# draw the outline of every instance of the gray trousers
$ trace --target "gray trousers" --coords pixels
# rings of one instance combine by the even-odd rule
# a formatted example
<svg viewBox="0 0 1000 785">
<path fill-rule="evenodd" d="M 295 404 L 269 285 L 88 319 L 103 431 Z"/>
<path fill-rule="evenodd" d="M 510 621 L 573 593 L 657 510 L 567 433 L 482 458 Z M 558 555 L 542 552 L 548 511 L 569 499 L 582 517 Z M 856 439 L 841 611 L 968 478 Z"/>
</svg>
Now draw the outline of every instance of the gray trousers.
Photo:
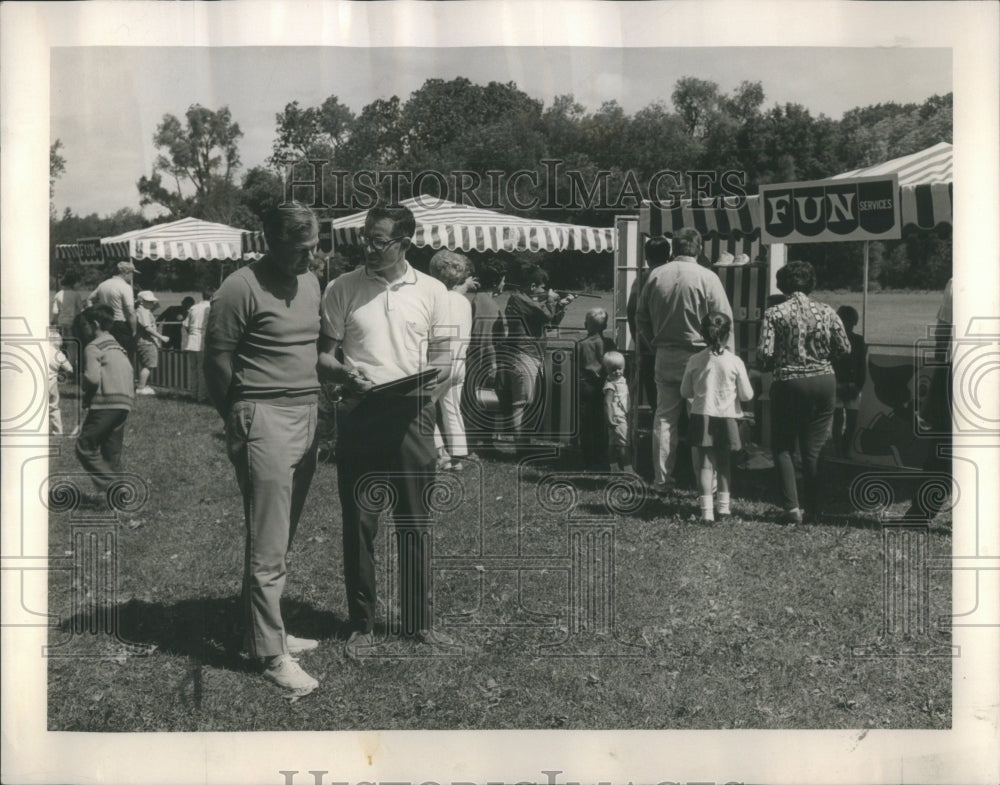
<svg viewBox="0 0 1000 785">
<path fill-rule="evenodd" d="M 316 446 L 317 404 L 284 406 L 258 401 L 239 401 L 233 405 L 226 423 L 227 452 L 234 467 L 243 498 L 246 527 L 246 542 L 242 596 L 247 648 L 250 656 L 265 657 L 287 653 L 280 603 L 286 576 L 286 555 L 291 545 L 316 465 Z"/>
</svg>

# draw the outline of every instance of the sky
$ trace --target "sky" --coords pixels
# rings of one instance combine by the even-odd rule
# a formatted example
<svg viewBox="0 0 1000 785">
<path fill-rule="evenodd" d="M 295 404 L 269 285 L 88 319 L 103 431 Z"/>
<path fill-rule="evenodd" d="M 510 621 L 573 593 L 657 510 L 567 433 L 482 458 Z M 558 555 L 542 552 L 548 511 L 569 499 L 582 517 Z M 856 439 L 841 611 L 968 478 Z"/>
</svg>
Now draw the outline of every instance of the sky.
<svg viewBox="0 0 1000 785">
<path fill-rule="evenodd" d="M 570 93 L 591 112 L 607 100 L 617 100 L 629 114 L 657 100 L 670 106 L 670 95 L 678 78 L 689 75 L 716 82 L 728 94 L 744 80 L 762 82 L 766 106 L 791 102 L 838 120 L 850 108 L 884 102 L 918 102 L 952 90 L 952 50 L 944 48 L 691 47 L 685 48 L 507 47 L 413 48 L 289 47 L 56 47 L 51 50 L 50 137 L 61 141 L 67 171 L 56 183 L 54 203 L 59 215 L 68 206 L 77 214 L 108 214 L 122 207 L 138 208 L 137 180 L 151 172 L 156 153 L 152 138 L 165 113 L 180 117 L 195 102 L 214 110 L 227 105 L 244 134 L 240 142 L 243 171 L 265 162 L 275 134 L 275 115 L 294 99 L 304 106 L 317 106 L 333 94 L 357 114 L 371 100 L 397 95 L 403 101 L 427 79 L 465 77 L 475 83 L 515 81 L 519 88 L 548 106 L 556 95 Z"/>
</svg>

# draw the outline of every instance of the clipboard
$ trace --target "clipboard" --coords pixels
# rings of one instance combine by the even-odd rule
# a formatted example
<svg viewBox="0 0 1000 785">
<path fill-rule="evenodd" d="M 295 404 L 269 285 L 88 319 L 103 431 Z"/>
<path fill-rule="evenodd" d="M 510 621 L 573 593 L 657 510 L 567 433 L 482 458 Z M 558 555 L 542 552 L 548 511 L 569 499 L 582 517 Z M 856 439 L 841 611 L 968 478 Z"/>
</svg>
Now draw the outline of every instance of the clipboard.
<svg viewBox="0 0 1000 785">
<path fill-rule="evenodd" d="M 440 368 L 430 368 L 423 371 L 372 387 L 362 396 L 366 398 L 379 395 L 399 396 L 411 393 L 433 381 L 440 375 Z"/>
</svg>

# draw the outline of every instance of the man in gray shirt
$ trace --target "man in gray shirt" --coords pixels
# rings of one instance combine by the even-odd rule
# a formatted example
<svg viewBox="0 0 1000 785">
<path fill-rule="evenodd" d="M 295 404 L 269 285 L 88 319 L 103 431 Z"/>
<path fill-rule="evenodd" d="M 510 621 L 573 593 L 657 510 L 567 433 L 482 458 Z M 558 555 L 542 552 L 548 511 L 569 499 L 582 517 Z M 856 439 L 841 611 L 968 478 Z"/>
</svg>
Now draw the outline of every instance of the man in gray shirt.
<svg viewBox="0 0 1000 785">
<path fill-rule="evenodd" d="M 654 416 L 652 446 L 654 470 L 654 490 L 662 494 L 672 485 L 678 439 L 678 426 L 683 404 L 680 386 L 688 359 L 706 346 L 700 330 L 701 321 L 709 312 L 716 311 L 732 317 L 732 311 L 721 281 L 714 272 L 699 265 L 697 259 L 702 247 L 702 239 L 696 230 L 685 228 L 675 233 L 673 240 L 674 259 L 652 270 L 640 294 L 637 312 L 637 325 L 640 337 L 655 350 L 654 374 L 657 391 L 657 402 Z M 730 335 L 727 348 L 733 350 L 733 339 Z"/>
<path fill-rule="evenodd" d="M 279 605 L 286 577 L 286 556 L 300 518 L 316 464 L 316 433 L 319 384 L 316 367 L 320 319 L 320 294 L 318 280 L 308 269 L 318 241 L 318 224 L 310 209 L 294 203 L 273 209 L 264 217 L 264 232 L 270 249 L 264 258 L 229 275 L 212 298 L 206 331 L 204 369 L 208 393 L 224 422 L 227 453 L 235 469 L 244 504 L 246 539 L 243 585 L 243 617 L 247 649 L 263 666 L 264 677 L 296 695 L 309 694 L 319 682 L 304 671 L 292 655 L 317 647 L 317 641 L 287 634 Z"/>
</svg>

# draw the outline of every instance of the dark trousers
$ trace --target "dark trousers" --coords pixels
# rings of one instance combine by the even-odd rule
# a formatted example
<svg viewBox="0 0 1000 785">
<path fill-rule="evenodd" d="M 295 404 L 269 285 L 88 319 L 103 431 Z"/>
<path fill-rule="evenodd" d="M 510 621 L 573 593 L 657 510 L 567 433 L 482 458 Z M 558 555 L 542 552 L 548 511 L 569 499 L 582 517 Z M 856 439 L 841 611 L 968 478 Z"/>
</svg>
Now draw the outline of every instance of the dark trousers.
<svg viewBox="0 0 1000 785">
<path fill-rule="evenodd" d="M 430 590 L 431 521 L 426 498 L 427 485 L 434 479 L 436 453 L 433 445 L 434 405 L 418 398 L 380 396 L 357 402 L 350 401 L 341 404 L 338 426 L 337 459 L 339 492 L 343 516 L 344 577 L 351 627 L 364 632 L 372 631 L 376 613 L 376 569 L 374 552 L 380 514 L 389 509 L 394 515 L 399 574 L 400 620 L 403 634 L 410 635 L 433 627 Z"/>
<path fill-rule="evenodd" d="M 98 490 L 104 492 L 121 471 L 121 459 L 125 426 L 129 412 L 122 409 L 90 409 L 84 421 L 75 446 L 76 455 L 80 463 L 89 474 Z"/>
<path fill-rule="evenodd" d="M 928 451 L 923 468 L 929 474 L 952 474 L 952 461 L 951 457 L 952 435 L 951 402 L 952 398 L 951 379 L 951 364 L 933 369 L 925 398 L 922 402 L 920 414 L 933 433 L 929 438 Z M 906 514 L 909 517 L 923 517 L 931 520 L 944 506 L 948 499 L 948 494 L 940 493 L 918 493 Z"/>
<path fill-rule="evenodd" d="M 605 420 L 602 388 L 582 380 L 579 385 L 580 397 L 580 409 L 579 436 L 582 458 L 585 468 L 600 468 L 607 470 L 608 459 L 607 450 L 607 425 Z"/>
<path fill-rule="evenodd" d="M 136 364 L 135 351 L 135 338 L 127 321 L 114 321 L 108 331 L 125 350 L 130 362 L 134 368 Z"/>
<path fill-rule="evenodd" d="M 836 387 L 834 374 L 779 381 L 772 383 L 770 395 L 772 411 L 772 447 L 784 509 L 789 510 L 801 507 L 811 513 L 818 512 L 820 486 L 818 475 L 819 454 L 831 433 Z M 792 455 L 797 444 L 800 452 L 803 477 L 803 505 L 799 504 L 795 471 Z"/>
</svg>

